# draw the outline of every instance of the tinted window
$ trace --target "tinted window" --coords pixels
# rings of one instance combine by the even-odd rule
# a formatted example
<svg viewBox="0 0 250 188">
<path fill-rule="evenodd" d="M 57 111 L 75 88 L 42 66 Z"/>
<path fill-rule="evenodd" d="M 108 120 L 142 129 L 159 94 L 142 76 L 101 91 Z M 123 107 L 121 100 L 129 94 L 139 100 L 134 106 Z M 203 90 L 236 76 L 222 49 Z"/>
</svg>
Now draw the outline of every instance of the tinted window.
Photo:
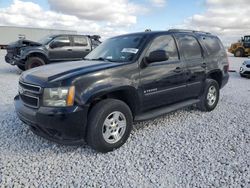
<svg viewBox="0 0 250 188">
<path fill-rule="evenodd" d="M 245 42 L 250 42 L 250 36 L 245 36 L 244 41 Z"/>
<path fill-rule="evenodd" d="M 160 36 L 156 38 L 155 38 L 150 47 L 148 54 L 153 51 L 158 50 L 162 50 L 166 51 L 169 57 L 169 60 L 177 60 L 179 59 L 177 50 L 175 42 L 172 36 L 168 35 L 164 35 L 166 36 Z"/>
<path fill-rule="evenodd" d="M 56 37 L 53 41 L 54 48 L 55 47 L 61 47 L 70 46 L 70 42 L 69 37 L 65 36 L 59 36 L 61 37 Z"/>
<path fill-rule="evenodd" d="M 145 37 L 141 35 L 129 35 L 127 36 L 121 36 L 113 38 L 106 40 L 97 47 L 84 58 L 87 59 L 91 59 L 93 60 L 102 58 L 110 61 L 119 62 L 128 62 L 133 60 L 139 52 L 141 44 L 145 41 Z"/>
<path fill-rule="evenodd" d="M 208 55 L 215 55 L 219 53 L 222 49 L 221 45 L 217 38 L 215 37 L 203 37 L 203 41 L 206 49 L 208 53 Z"/>
<path fill-rule="evenodd" d="M 183 54 L 185 59 L 194 59 L 201 58 L 202 56 L 201 52 L 201 48 L 196 38 L 192 37 L 194 36 L 184 35 L 186 36 L 177 36 L 177 41 L 178 39 L 179 46 Z"/>
<path fill-rule="evenodd" d="M 85 46 L 89 45 L 87 44 L 87 40 L 86 37 L 82 36 L 74 36 L 74 46 Z"/>
</svg>

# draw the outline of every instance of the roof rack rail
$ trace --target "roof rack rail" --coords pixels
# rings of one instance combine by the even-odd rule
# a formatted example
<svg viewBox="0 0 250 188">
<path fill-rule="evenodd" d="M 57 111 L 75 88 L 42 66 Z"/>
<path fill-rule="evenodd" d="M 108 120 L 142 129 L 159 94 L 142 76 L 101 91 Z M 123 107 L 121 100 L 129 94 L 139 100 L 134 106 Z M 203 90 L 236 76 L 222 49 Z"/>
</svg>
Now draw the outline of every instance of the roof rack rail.
<svg viewBox="0 0 250 188">
<path fill-rule="evenodd" d="M 210 34 L 212 33 L 206 32 L 193 30 L 181 29 L 169 29 L 168 32 L 184 32 L 197 33 Z"/>
</svg>

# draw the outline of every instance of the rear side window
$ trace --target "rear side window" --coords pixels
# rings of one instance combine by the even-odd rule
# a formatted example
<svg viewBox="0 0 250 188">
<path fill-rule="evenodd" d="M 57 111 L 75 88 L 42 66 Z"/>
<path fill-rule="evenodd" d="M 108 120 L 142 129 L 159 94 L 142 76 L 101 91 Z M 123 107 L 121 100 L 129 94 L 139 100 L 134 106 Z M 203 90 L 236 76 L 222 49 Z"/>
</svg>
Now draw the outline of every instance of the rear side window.
<svg viewBox="0 0 250 188">
<path fill-rule="evenodd" d="M 215 37 L 209 37 L 205 36 L 207 37 L 203 37 L 203 42 L 209 56 L 211 56 L 219 54 L 223 48 L 219 40 L 220 39 L 218 39 Z"/>
<path fill-rule="evenodd" d="M 184 35 L 180 36 L 177 36 L 177 40 L 180 48 L 183 54 L 185 59 L 189 60 L 190 59 L 197 59 L 202 57 L 201 48 L 196 38 L 192 36 L 188 35 Z"/>
<path fill-rule="evenodd" d="M 82 36 L 74 36 L 74 46 L 87 46 L 88 45 L 86 37 Z"/>
<path fill-rule="evenodd" d="M 169 61 L 170 60 L 174 61 L 179 59 L 179 58 L 175 42 L 172 36 L 170 35 L 166 35 L 164 36 L 160 36 L 154 39 L 150 47 L 148 54 L 152 52 L 153 51 L 158 50 L 162 50 L 166 51 L 169 57 Z"/>
</svg>

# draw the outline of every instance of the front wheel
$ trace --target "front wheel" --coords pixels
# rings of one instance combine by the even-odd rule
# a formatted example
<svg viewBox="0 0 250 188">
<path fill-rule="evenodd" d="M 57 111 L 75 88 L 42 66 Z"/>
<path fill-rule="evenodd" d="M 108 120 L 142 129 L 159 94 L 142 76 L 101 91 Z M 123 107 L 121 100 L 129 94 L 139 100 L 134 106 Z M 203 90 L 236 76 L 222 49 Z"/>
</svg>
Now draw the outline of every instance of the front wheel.
<svg viewBox="0 0 250 188">
<path fill-rule="evenodd" d="M 200 101 L 197 106 L 202 111 L 211 111 L 217 106 L 219 99 L 219 87 L 218 82 L 212 79 L 207 79 L 205 84 L 206 84 L 204 91 L 204 92 L 200 98 Z"/>
<path fill-rule="evenodd" d="M 125 143 L 129 136 L 132 128 L 132 114 L 130 108 L 122 101 L 114 99 L 106 99 L 96 104 L 91 110 L 89 115 L 87 133 L 87 143 L 94 149 L 100 152 L 108 152 L 120 147 Z"/>
<path fill-rule="evenodd" d="M 235 57 L 244 57 L 245 56 L 244 51 L 242 48 L 240 48 L 236 50 L 234 54 Z"/>
<path fill-rule="evenodd" d="M 25 71 L 25 66 L 23 65 L 17 65 L 17 66 L 20 70 Z"/>
<path fill-rule="evenodd" d="M 29 57 L 25 64 L 25 70 L 26 70 L 40 66 L 45 65 L 45 62 L 42 58 L 38 57 Z"/>
</svg>

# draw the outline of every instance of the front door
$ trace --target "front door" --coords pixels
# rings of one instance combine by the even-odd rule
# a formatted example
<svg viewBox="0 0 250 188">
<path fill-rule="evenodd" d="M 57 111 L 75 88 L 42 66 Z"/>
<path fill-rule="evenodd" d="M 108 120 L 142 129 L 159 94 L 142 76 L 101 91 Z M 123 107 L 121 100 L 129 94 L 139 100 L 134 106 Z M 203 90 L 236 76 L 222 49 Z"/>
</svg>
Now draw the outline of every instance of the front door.
<svg viewBox="0 0 250 188">
<path fill-rule="evenodd" d="M 162 50 L 166 51 L 169 57 L 168 61 L 158 62 L 153 62 L 149 64 L 145 67 L 140 69 L 140 84 L 143 101 L 142 102 L 142 109 L 145 110 L 163 105 L 174 103 L 181 100 L 185 94 L 186 82 L 186 68 L 184 63 L 180 60 L 178 52 L 174 38 L 170 35 L 162 35 L 155 38 L 152 42 L 147 52 L 146 53 L 146 57 L 152 52 L 156 50 Z"/>
<path fill-rule="evenodd" d="M 52 61 L 63 61 L 72 60 L 72 46 L 70 40 L 71 39 L 67 36 L 59 36 L 55 38 L 54 38 L 52 42 L 50 44 L 48 48 L 49 52 L 49 60 Z"/>
</svg>

